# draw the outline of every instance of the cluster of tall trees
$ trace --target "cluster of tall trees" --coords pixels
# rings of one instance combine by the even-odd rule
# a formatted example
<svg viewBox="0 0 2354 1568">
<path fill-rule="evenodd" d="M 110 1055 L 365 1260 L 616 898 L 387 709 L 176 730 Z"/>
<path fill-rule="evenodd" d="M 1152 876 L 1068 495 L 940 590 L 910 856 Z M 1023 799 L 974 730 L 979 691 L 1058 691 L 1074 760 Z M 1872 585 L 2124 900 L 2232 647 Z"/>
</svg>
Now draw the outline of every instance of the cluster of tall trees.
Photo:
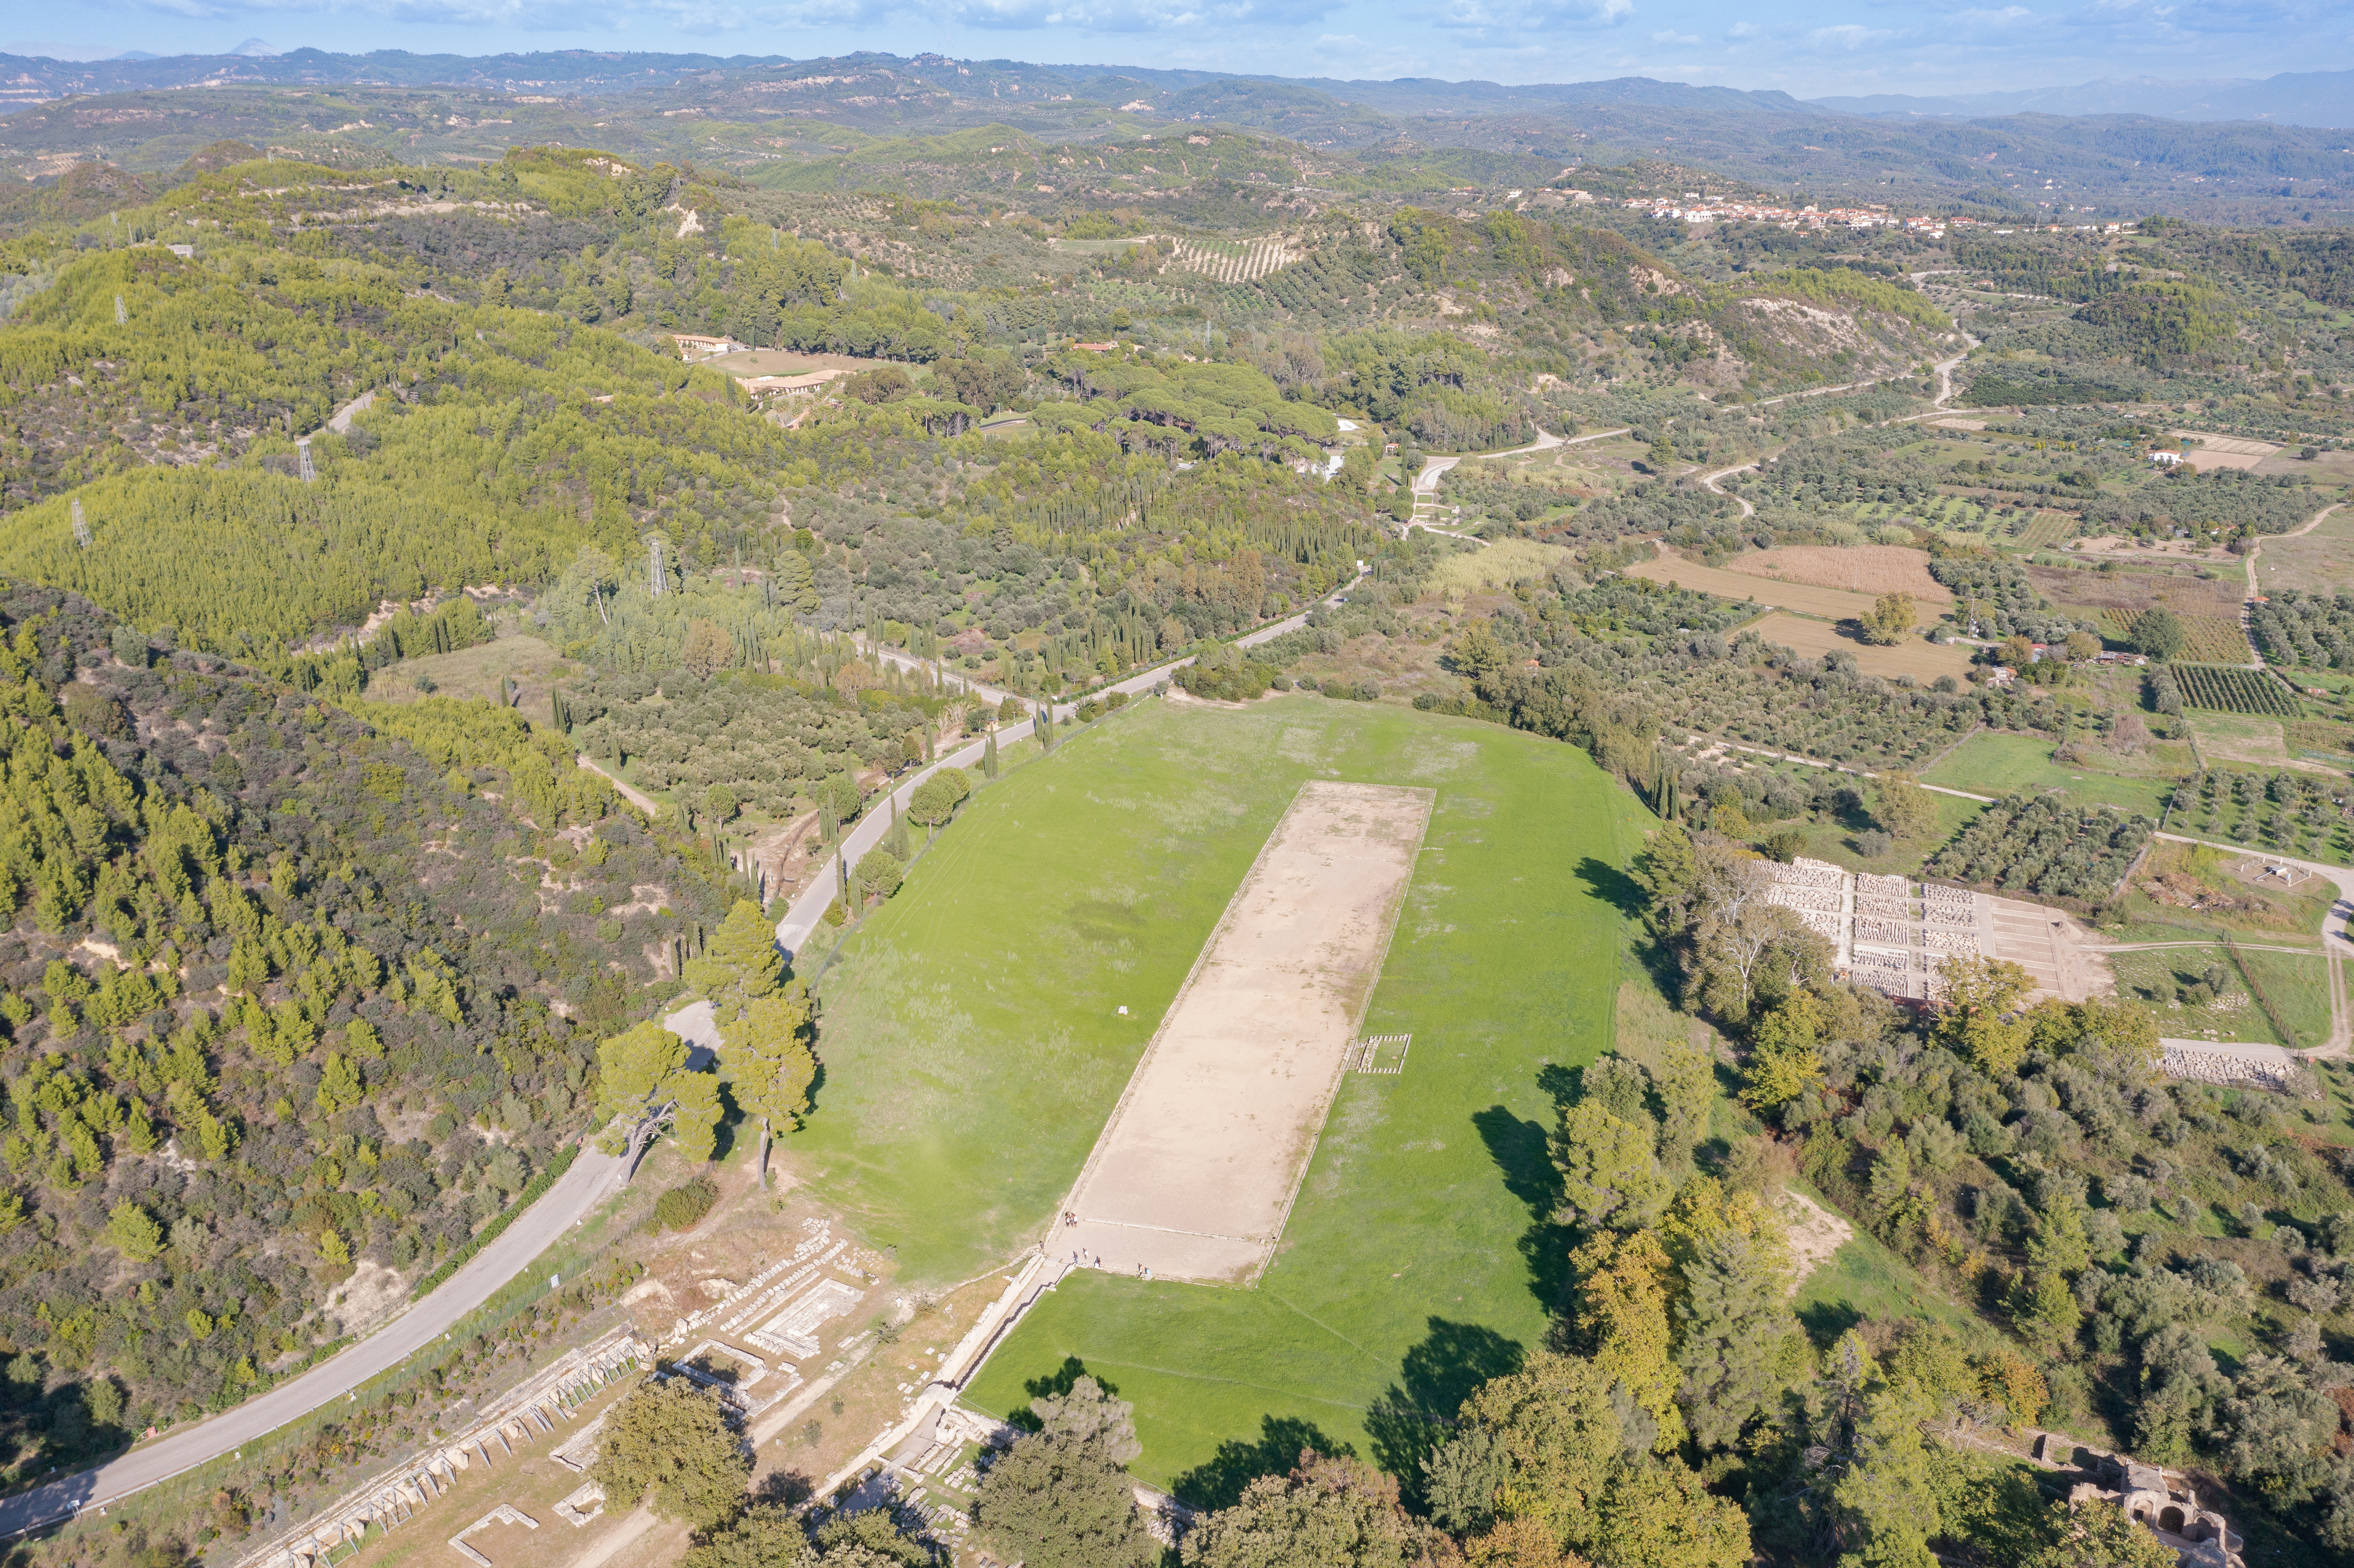
<svg viewBox="0 0 2354 1568">
<path fill-rule="evenodd" d="M 2336 1449 L 2337 1405 L 2317 1391 L 2354 1381 L 2354 1371 L 2332 1359 L 2323 1324 L 2344 1305 L 2354 1200 L 2341 1172 L 2285 1136 L 2301 1114 L 2282 1096 L 2161 1077 L 2156 1016 L 2134 1002 L 2034 1001 L 2028 974 L 2012 963 L 1972 957 L 1946 960 L 1933 1005 L 1917 1015 L 1833 978 L 1829 944 L 1764 896 L 1768 869 L 1737 842 L 1670 826 L 1654 835 L 1640 864 L 1651 929 L 1682 977 L 1685 999 L 1741 1039 L 1741 1098 L 1783 1137 L 1779 1149 L 1825 1196 L 1984 1314 L 1957 1331 L 1918 1321 L 1903 1326 L 1882 1364 L 1909 1365 L 1916 1387 L 1889 1411 L 1885 1436 L 1940 1466 L 1933 1409 L 2089 1430 L 2105 1424 L 2115 1446 L 2168 1465 L 2202 1457 L 2248 1483 L 2235 1507 L 2271 1507 L 2292 1533 L 2354 1545 L 2354 1469 Z M 1871 1478 L 1876 1495 L 1911 1513 L 1913 1540 L 1986 1547 L 1987 1515 L 1925 1478 L 1914 1458 Z M 1588 1202 L 1625 1204 L 1659 1192 L 1641 1162 L 1624 1151 L 1593 1167 L 1623 1172 Z M 1811 1483 L 1796 1474 L 1777 1484 L 1770 1531 L 1750 1496 L 1761 1541 L 1802 1523 Z M 1593 1115 L 1596 1148 L 1641 1150 Z M 2234 1242 L 2219 1245 L 2210 1218 L 2228 1213 Z M 1842 1342 L 1817 1372 L 1831 1378 L 1851 1350 Z M 2217 1359 L 2222 1343 L 2233 1345 L 2232 1373 Z"/>
</svg>

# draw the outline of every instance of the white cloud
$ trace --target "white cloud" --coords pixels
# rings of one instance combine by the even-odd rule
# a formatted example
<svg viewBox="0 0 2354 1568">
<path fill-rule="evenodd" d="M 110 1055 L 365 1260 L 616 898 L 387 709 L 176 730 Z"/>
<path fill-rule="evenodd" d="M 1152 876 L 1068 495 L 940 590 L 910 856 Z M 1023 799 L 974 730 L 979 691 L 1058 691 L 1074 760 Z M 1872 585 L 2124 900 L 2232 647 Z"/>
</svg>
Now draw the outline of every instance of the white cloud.
<svg viewBox="0 0 2354 1568">
<path fill-rule="evenodd" d="M 1656 32 L 1650 35 L 1652 41 L 1658 43 L 1681 45 L 1696 45 L 1702 41 L 1698 35 L 1666 30 Z"/>
<path fill-rule="evenodd" d="M 1898 35 L 1893 29 L 1871 29 L 1856 24 L 1841 24 L 1815 29 L 1808 36 L 1815 42 L 1852 51 L 1894 39 Z"/>
<path fill-rule="evenodd" d="M 1341 7 L 1344 0 L 951 0 L 946 13 L 968 26 L 998 28 L 1068 28 L 1098 33 L 1150 32 L 1209 26 L 1279 26 L 1315 21 Z"/>
</svg>

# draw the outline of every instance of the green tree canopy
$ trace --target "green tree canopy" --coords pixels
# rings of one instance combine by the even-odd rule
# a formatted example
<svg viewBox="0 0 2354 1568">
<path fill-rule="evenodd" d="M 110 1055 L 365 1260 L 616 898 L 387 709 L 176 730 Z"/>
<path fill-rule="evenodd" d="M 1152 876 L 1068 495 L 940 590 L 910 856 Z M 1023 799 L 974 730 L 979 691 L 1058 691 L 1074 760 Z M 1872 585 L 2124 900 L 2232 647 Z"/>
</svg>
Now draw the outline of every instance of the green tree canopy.
<svg viewBox="0 0 2354 1568">
<path fill-rule="evenodd" d="M 1395 1479 L 1352 1457 L 1328 1457 L 1306 1450 L 1288 1474 L 1255 1478 L 1235 1505 L 1207 1516 L 1184 1540 L 1182 1561 L 1190 1568 L 1272 1568 L 1278 1564 L 1320 1568 L 1415 1568 L 1433 1561 L 1434 1533 L 1402 1509 Z"/>
<path fill-rule="evenodd" d="M 643 1500 L 657 1515 L 705 1530 L 728 1516 L 740 1503 L 751 1465 L 727 1422 L 717 1391 L 701 1388 L 683 1377 L 663 1383 L 645 1382 L 622 1398 L 606 1423 L 600 1449 L 589 1473 L 618 1504 L 626 1508 Z"/>
<path fill-rule="evenodd" d="M 978 1531 L 1001 1555 L 1041 1568 L 1152 1568 L 1161 1554 L 1138 1516 L 1132 1486 L 1120 1467 L 1138 1452 L 1129 1405 L 1108 1395 L 1092 1377 L 1081 1376 L 1067 1395 L 1034 1400 L 1033 1411 L 1044 1420 L 1043 1430 L 1017 1441 L 991 1465 L 983 1478 L 973 1513 Z"/>
</svg>

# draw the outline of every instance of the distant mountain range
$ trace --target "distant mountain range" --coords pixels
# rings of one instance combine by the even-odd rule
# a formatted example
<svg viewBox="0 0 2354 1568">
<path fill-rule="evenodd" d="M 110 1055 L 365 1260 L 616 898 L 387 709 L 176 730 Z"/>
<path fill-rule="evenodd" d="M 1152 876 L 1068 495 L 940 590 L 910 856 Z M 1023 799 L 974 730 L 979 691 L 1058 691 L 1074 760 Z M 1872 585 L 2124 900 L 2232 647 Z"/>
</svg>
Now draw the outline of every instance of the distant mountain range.
<svg viewBox="0 0 2354 1568">
<path fill-rule="evenodd" d="M 1778 90 L 1755 91 L 1630 78 L 1574 83 L 1510 85 L 1412 78 L 1384 81 L 1297 79 L 1127 66 L 1037 68 L 1003 60 L 951 62 L 934 55 L 906 60 L 858 54 L 846 61 L 972 69 L 960 74 L 1044 73 L 1087 89 L 1129 83 L 1170 92 L 1238 90 L 1264 100 L 1268 90 L 1302 90 L 1391 115 L 1436 117 L 1529 114 L 1565 109 L 1651 109 L 1739 115 L 1988 118 L 2036 113 L 2069 117 L 2123 114 L 2200 122 L 2247 121 L 2310 127 L 2354 127 L 2354 71 L 2285 73 L 2262 80 L 2234 79 L 2176 81 L 2142 78 L 1999 92 L 1928 97 L 1896 94 L 1830 97 L 1802 101 Z M 680 79 L 793 66 L 791 57 L 639 53 L 569 50 L 472 57 L 383 50 L 357 56 L 302 48 L 279 54 L 258 37 L 224 55 L 157 57 L 133 50 L 111 59 L 77 61 L 0 54 L 0 112 L 56 98 L 204 86 L 371 85 L 599 96 L 682 84 Z"/>
<path fill-rule="evenodd" d="M 2071 117 L 2112 114 L 2130 114 L 2193 121 L 2250 121 L 2326 128 L 2354 126 L 2354 71 L 2283 73 L 2264 79 L 2228 79 L 2169 81 L 2148 78 L 2105 79 L 2070 86 L 1936 97 L 1883 94 L 1861 97 L 1829 97 L 1809 101 L 1812 107 L 1857 115 L 1980 118 L 2037 113 Z"/>
</svg>

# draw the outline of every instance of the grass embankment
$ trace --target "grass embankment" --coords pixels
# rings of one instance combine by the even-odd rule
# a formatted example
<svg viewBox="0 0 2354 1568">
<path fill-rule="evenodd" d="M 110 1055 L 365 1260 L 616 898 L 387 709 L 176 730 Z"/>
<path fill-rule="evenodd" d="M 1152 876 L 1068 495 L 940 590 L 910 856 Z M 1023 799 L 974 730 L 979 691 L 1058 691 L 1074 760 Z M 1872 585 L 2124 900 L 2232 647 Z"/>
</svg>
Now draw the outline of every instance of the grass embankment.
<svg viewBox="0 0 2354 1568">
<path fill-rule="evenodd" d="M 972 1392 L 975 1404 L 1003 1413 L 1075 1358 L 1138 1404 L 1141 1476 L 1211 1501 L 1305 1442 L 1405 1464 L 1469 1387 L 1542 1341 L 1566 1249 L 1547 1224 L 1554 1178 L 1544 1150 L 1564 1069 L 1607 1046 L 1624 919 L 1616 905 L 1640 810 L 1575 749 L 1477 723 L 1303 698 L 1266 702 L 1241 712 L 1155 708 L 1078 740 L 982 798 L 855 941 L 826 1001 L 829 1088 L 791 1156 L 801 1173 L 919 1277 L 958 1278 L 1031 1240 L 1053 1214 L 1193 957 L 1300 781 L 1311 777 L 1435 787 L 1438 803 L 1365 1028 L 1415 1036 L 1405 1075 L 1344 1079 L 1275 1261 L 1256 1290 L 1214 1289 L 1082 1273 L 1047 1298 L 994 1358 Z"/>
</svg>

